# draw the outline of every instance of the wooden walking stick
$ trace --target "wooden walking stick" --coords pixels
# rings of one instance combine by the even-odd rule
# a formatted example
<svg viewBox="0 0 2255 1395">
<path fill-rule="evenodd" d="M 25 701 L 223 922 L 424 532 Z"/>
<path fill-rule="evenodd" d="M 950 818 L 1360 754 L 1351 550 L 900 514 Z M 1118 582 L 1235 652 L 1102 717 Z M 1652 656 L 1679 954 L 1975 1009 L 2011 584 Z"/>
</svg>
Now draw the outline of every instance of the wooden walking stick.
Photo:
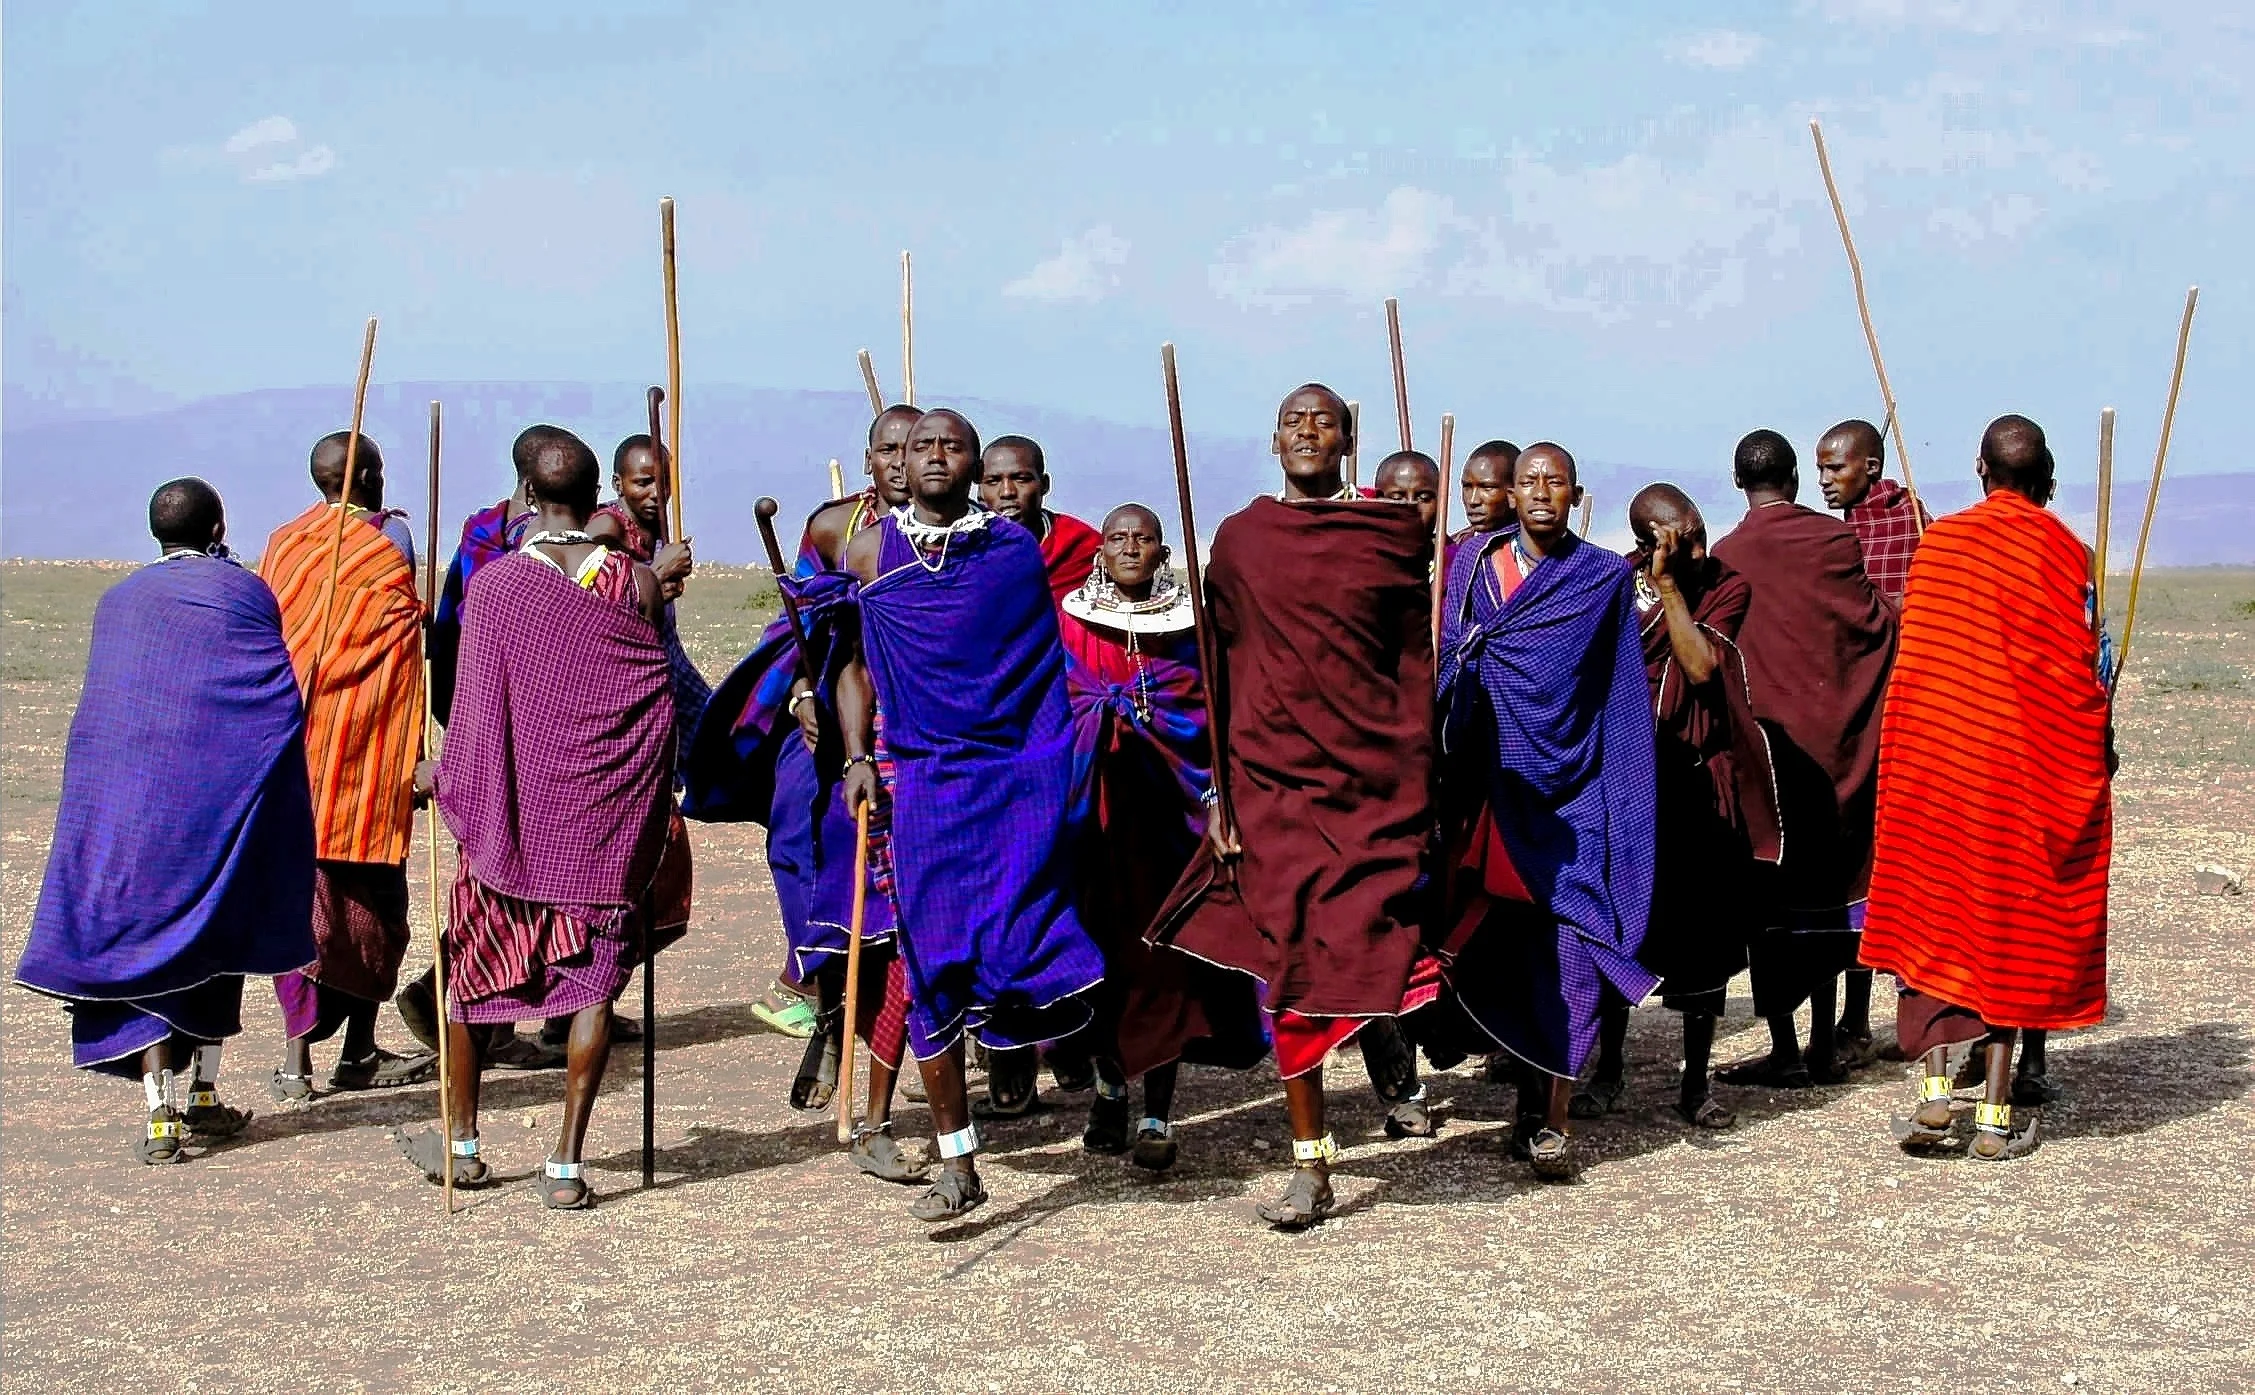
<svg viewBox="0 0 2255 1395">
<path fill-rule="evenodd" d="M 870 404 L 873 417 L 882 414 L 886 406 L 875 371 L 870 351 L 865 348 L 858 351 L 859 366 Z"/>
<path fill-rule="evenodd" d="M 861 963 L 861 944 L 865 913 L 869 834 L 869 805 L 865 800 L 855 808 L 856 831 L 853 892 L 846 960 L 842 1025 L 843 1036 L 838 1083 L 836 1093 L 838 1143 L 849 1145 L 853 1142 L 855 1069 Z"/>
<path fill-rule="evenodd" d="M 679 451 L 681 434 L 681 366 L 677 287 L 674 203 L 670 197 L 660 199 L 660 207 L 667 350 L 667 373 L 666 396 L 668 415 L 666 439 L 670 446 L 669 492 L 671 541 L 679 541 L 683 535 L 682 470 Z"/>
<path fill-rule="evenodd" d="M 670 495 L 673 480 L 669 464 L 668 433 L 664 428 L 662 408 L 668 397 L 665 388 L 653 385 L 646 390 L 647 408 L 647 433 L 652 441 L 654 457 L 660 470 L 665 472 Z"/>
<path fill-rule="evenodd" d="M 1218 659 L 1204 595 L 1174 348 L 1171 342 L 1162 344 L 1162 362 L 1175 467 L 1187 586 L 1190 594 L 1197 647 L 1201 665 L 1203 698 L 1208 729 L 1216 817 L 1220 820 L 1224 843 L 1234 843 L 1237 827 L 1229 794 L 1214 693 Z"/>
<path fill-rule="evenodd" d="M 908 250 L 901 252 L 901 309 L 904 382 L 904 404 L 913 406 L 916 402 L 913 351 L 913 300 L 911 259 Z"/>
<path fill-rule="evenodd" d="M 1593 497 L 1585 488 L 1581 505 L 1578 532 L 1586 541 L 1589 537 L 1594 505 Z"/>
<path fill-rule="evenodd" d="M 1820 123 L 1812 118 L 1810 125 L 1820 168 L 1848 260 L 1861 323 L 1880 388 L 1887 424 L 1893 435 L 1897 457 L 1902 467 L 1905 488 L 1912 498 L 1912 515 L 1917 536 L 1923 536 L 1924 516 L 1899 421 L 1897 406 L 1886 371 L 1869 308 L 1863 271 L 1833 175 Z"/>
<path fill-rule="evenodd" d="M 643 1050 L 641 1171 L 644 1190 L 654 1187 L 655 1088 L 657 1025 L 655 1008 L 653 926 L 642 925 L 642 1008 Z M 669 489 L 678 484 L 678 474 L 668 468 L 667 434 L 663 428 L 661 408 L 668 400 L 667 391 L 653 384 L 646 392 L 648 425 L 654 456 L 666 474 Z M 671 303 L 670 217 L 667 224 L 669 310 Z M 675 499 L 669 523 L 679 528 L 679 503 Z M 670 200 L 663 205 L 670 212 Z"/>
<path fill-rule="evenodd" d="M 845 483 L 840 460 L 832 457 L 828 462 L 831 497 L 833 501 L 845 498 Z"/>
<path fill-rule="evenodd" d="M 441 916 L 439 850 L 441 823 L 435 798 L 429 805 L 426 908 L 433 935 L 434 990 L 438 1009 L 437 1075 L 443 1155 L 442 1188 L 446 1215 L 454 1214 L 452 1164 L 451 1053 L 444 943 L 444 922 Z M 430 403 L 429 426 L 426 545 L 424 560 L 426 598 L 434 614 L 439 600 L 437 561 L 439 545 L 440 461 L 442 426 L 442 405 L 435 400 Z M 424 738 L 425 759 L 437 748 L 437 732 L 431 659 L 425 647 L 426 715 Z"/>
<path fill-rule="evenodd" d="M 2098 495 L 2096 505 L 2092 572 L 2095 597 L 2094 612 L 2094 628 L 2102 628 L 2105 615 L 2113 485 L 2113 461 L 2116 420 L 2116 409 L 2107 406 L 2101 411 L 2097 465 Z"/>
<path fill-rule="evenodd" d="M 350 517 L 354 490 L 357 479 L 357 446 L 361 436 L 365 405 L 378 322 L 371 316 L 366 323 L 347 442 L 342 490 L 333 540 L 321 635 L 306 682 L 306 694 L 316 692 L 320 664 L 332 636 L 337 606 L 346 525 Z"/>
<path fill-rule="evenodd" d="M 2178 335 L 2171 379 L 2128 592 L 2124 629 L 2110 689 L 2118 687 L 2130 654 L 2142 577 L 2180 391 L 2191 330 L 2199 291 L 2196 285 L 2188 289 Z"/>
<path fill-rule="evenodd" d="M 1437 488 L 1433 570 L 1431 589 L 1431 642 L 1437 674 L 1447 578 L 1446 554 L 1453 450 L 1454 414 L 1444 412 L 1441 417 L 1439 456 L 1439 483 Z"/>
<path fill-rule="evenodd" d="M 1350 446 L 1343 463 L 1343 483 L 1350 486 L 1359 486 L 1360 401 L 1349 400 L 1346 405 Z"/>
<path fill-rule="evenodd" d="M 1406 391 L 1406 377 L 1397 299 L 1390 297 L 1384 301 L 1387 323 L 1399 438 L 1399 450 L 1408 451 L 1414 449 L 1409 406 Z"/>
</svg>

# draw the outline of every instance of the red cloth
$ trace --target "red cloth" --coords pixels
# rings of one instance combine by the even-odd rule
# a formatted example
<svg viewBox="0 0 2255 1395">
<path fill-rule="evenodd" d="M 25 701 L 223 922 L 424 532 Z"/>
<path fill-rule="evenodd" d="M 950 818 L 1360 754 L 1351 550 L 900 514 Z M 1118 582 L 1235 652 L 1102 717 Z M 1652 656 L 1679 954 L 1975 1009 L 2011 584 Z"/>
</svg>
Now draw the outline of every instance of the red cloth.
<svg viewBox="0 0 2255 1395">
<path fill-rule="evenodd" d="M 1876 857 L 1861 957 L 1916 990 L 1973 1011 L 1995 1027 L 2062 1029 L 2099 1024 L 2106 1006 L 2107 883 L 2111 845 L 2111 793 L 2107 758 L 2108 696 L 2096 677 L 2097 641 L 2086 614 L 2089 553 L 2059 517 L 2008 490 L 1996 490 L 1974 508 L 1940 520 L 1929 530 L 1912 569 L 1904 610 L 1902 645 L 1884 717 Z"/>
<path fill-rule="evenodd" d="M 1931 525 L 1931 515 L 1900 485 L 1888 479 L 1875 480 L 1864 498 L 1844 511 L 1844 520 L 1854 531 L 1863 550 L 1866 570 L 1877 589 L 1891 601 L 1899 603 L 1905 590 L 1912 561 L 1920 539 L 1920 522 Z"/>
<path fill-rule="evenodd" d="M 1244 854 L 1230 869 L 1218 868 L 1204 842 L 1154 925 L 1151 937 L 1263 980 L 1266 1008 L 1315 1016 L 1368 1017 L 1396 1012 L 1418 951 L 1422 863 L 1433 822 L 1434 673 L 1430 631 L 1429 538 L 1415 511 L 1391 504 L 1328 500 L 1288 504 L 1264 496 L 1221 523 L 1207 575 L 1227 785 Z"/>
<path fill-rule="evenodd" d="M 1040 552 L 1054 601 L 1060 605 L 1065 597 L 1078 590 L 1092 573 L 1102 540 L 1098 530 L 1074 517 L 1044 510 L 1046 529 L 1040 540 Z"/>
<path fill-rule="evenodd" d="M 1753 507 L 1734 531 L 1713 545 L 1712 555 L 1743 575 L 1753 594 L 1739 637 L 1755 715 L 1768 726 L 1786 839 L 1781 870 L 1787 925 L 1796 923 L 1794 912 L 1832 913 L 1862 900 L 1868 886 L 1881 705 L 1895 648 L 1895 614 L 1866 573 L 1860 546 L 1848 525 L 1796 503 Z"/>
</svg>

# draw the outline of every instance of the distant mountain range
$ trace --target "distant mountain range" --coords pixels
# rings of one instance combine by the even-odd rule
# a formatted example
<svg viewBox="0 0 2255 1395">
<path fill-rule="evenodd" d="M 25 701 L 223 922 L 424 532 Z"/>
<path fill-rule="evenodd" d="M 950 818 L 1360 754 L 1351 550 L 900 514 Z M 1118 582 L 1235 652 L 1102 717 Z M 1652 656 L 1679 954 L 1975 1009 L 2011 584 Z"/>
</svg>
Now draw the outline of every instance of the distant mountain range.
<svg viewBox="0 0 2255 1395">
<path fill-rule="evenodd" d="M 42 411 L 12 390 L 0 431 L 0 554 L 47 558 L 134 558 L 148 555 L 144 503 L 156 484 L 185 474 L 208 478 L 227 498 L 231 537 L 240 550 L 255 554 L 268 531 L 312 502 L 305 461 L 311 442 L 350 419 L 348 388 L 274 389 L 210 398 L 128 414 Z M 783 505 L 785 551 L 795 545 L 796 521 L 828 495 L 827 460 L 839 457 L 850 487 L 859 481 L 868 410 L 861 394 L 693 385 L 684 398 L 685 526 L 706 559 L 736 564 L 762 560 L 751 504 L 770 493 Z M 428 402 L 444 403 L 442 540 L 448 550 L 464 515 L 505 495 L 512 482 L 507 448 L 523 425 L 545 420 L 576 431 L 607 461 L 617 440 L 643 428 L 644 390 L 636 384 L 409 382 L 372 388 L 364 430 L 384 449 L 389 503 L 415 513 L 418 539 L 423 533 Z M 1040 440 L 1051 464 L 1054 507 L 1094 520 L 1115 503 L 1135 498 L 1175 517 L 1170 443 L 1165 430 L 974 398 L 956 403 L 989 438 L 1012 431 Z M 2151 562 L 2166 566 L 2255 563 L 2255 473 L 2180 475 L 2167 481 L 2156 523 Z M 1597 508 L 1593 530 L 1601 542 L 1626 543 L 1623 506 L 1641 484 L 1669 478 L 1701 501 L 1718 536 L 1740 512 L 1725 466 L 1677 469 L 1589 461 L 1583 475 Z M 1275 468 L 1265 437 L 1192 432 L 1190 447 L 1203 533 L 1257 492 L 1274 488 Z M 2126 567 L 2143 501 L 2143 468 L 2131 465 L 2118 480 L 2115 521 L 2117 567 Z M 1944 513 L 1974 500 L 1970 474 L 1949 481 L 1925 480 L 1928 506 Z M 2090 533 L 2094 490 L 2066 485 L 2058 505 L 2080 532 Z M 1804 500 L 1818 503 L 1813 477 L 1804 481 Z M 1365 451 L 1365 474 L 1379 451 Z"/>
</svg>

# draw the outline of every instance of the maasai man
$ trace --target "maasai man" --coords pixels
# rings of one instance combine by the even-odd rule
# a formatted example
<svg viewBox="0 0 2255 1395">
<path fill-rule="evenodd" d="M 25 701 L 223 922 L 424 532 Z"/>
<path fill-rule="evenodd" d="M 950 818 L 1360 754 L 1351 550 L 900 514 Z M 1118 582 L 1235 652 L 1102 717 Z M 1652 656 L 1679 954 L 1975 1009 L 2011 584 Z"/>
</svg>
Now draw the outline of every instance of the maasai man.
<svg viewBox="0 0 2255 1395">
<path fill-rule="evenodd" d="M 1984 1091 L 1969 1155 L 1987 1161 L 2021 1156 L 2035 1144 L 2035 1117 L 2016 1128 L 2010 1065 L 2015 1032 L 2096 1026 L 2106 1009 L 2107 898 L 2112 816 L 2111 654 L 2099 623 L 2087 549 L 2047 506 L 2054 493 L 2054 462 L 2039 426 L 2009 414 L 1987 427 L 1976 468 L 1986 492 L 1981 504 L 1933 524 L 1910 569 L 1898 657 L 1883 720 L 1875 855 L 1862 959 L 1904 984 L 1897 1029 L 1906 1055 L 1923 1057 L 1917 1110 L 1897 1131 L 1906 1149 L 1937 1147 L 1954 1132 L 1945 1056 L 1951 1044 L 1983 1039 Z"/>
<path fill-rule="evenodd" d="M 767 857 L 783 918 L 787 951 L 786 967 L 754 1013 L 780 1031 L 809 1040 L 788 1098 L 796 1109 L 825 1109 L 832 1103 L 843 1053 L 843 969 L 853 894 L 855 821 L 840 792 L 841 739 L 835 713 L 835 679 L 845 656 L 836 634 L 850 613 L 847 578 L 837 567 L 846 543 L 893 508 L 909 503 L 902 450 L 920 411 L 895 405 L 872 422 L 866 456 L 871 486 L 856 496 L 822 505 L 805 525 L 793 574 L 780 582 L 795 598 L 808 635 L 813 683 L 802 674 L 789 618 L 778 615 L 755 648 L 719 686 L 685 762 L 685 810 L 702 821 L 759 822 L 767 828 Z M 855 1022 L 871 1053 L 866 1113 L 849 1146 L 849 1157 L 864 1173 L 897 1183 L 923 1180 L 925 1170 L 910 1163 L 890 1133 L 894 1088 L 906 1048 L 907 977 L 897 954 L 888 845 L 890 799 L 886 793 L 872 809 L 870 858 L 864 908 L 862 1000 Z"/>
<path fill-rule="evenodd" d="M 1842 1079 L 1846 1067 L 1869 1057 L 1868 999 L 1849 998 L 1834 1024 L 1839 975 L 1854 965 L 1869 878 L 1881 703 L 1895 646 L 1894 612 L 1870 580 L 1853 530 L 1797 503 L 1798 465 L 1791 444 L 1775 431 L 1757 430 L 1738 443 L 1734 476 L 1750 505 L 1746 516 L 1713 552 L 1746 579 L 1754 594 L 1738 641 L 1748 669 L 1755 712 L 1768 729 L 1786 842 L 1751 956 L 1756 1011 L 1769 1022 L 1772 1051 L 1722 1073 L 1729 1083 L 1795 1088 Z M 1811 1004 L 1811 1035 L 1805 1054 L 1798 1045 L 1793 1015 L 1803 1001 Z M 1835 1034 L 1848 1040 L 1851 1055 L 1844 1061 Z"/>
<path fill-rule="evenodd" d="M 622 439 L 615 452 L 612 485 L 617 498 L 600 506 L 589 521 L 588 534 L 600 543 L 624 551 L 636 561 L 650 567 L 659 582 L 663 602 L 661 637 L 667 650 L 679 732 L 685 741 L 712 692 L 679 638 L 674 608 L 694 567 L 691 539 L 672 541 L 665 536 L 670 489 L 670 454 L 643 433 Z"/>
<path fill-rule="evenodd" d="M 144 1082 L 148 1115 L 136 1153 L 147 1164 L 180 1161 L 185 1133 L 215 1139 L 241 1133 L 251 1115 L 222 1105 L 215 1091 L 223 1039 L 239 1032 L 243 976 L 288 974 L 316 956 L 311 924 L 315 851 L 300 694 L 273 593 L 225 554 L 222 500 L 204 481 L 184 478 L 159 487 L 149 505 L 150 528 L 163 557 L 108 589 L 96 607 L 86 678 L 66 746 L 60 806 L 40 898 L 16 977 L 25 987 L 61 999 L 70 1011 L 74 1065 Z"/>
<path fill-rule="evenodd" d="M 1074 813 L 1082 920 L 1105 954 L 1106 974 L 1094 1027 L 1095 1094 L 1082 1143 L 1093 1152 L 1118 1153 L 1130 1149 L 1128 1082 L 1140 1076 L 1144 1085 L 1144 1115 L 1132 1134 L 1133 1162 L 1150 1171 L 1164 1171 L 1176 1158 L 1171 1109 L 1179 1062 L 1185 1058 L 1244 1070 L 1268 1053 L 1249 983 L 1142 937 L 1199 845 L 1211 779 L 1204 696 L 1189 595 L 1173 580 L 1160 519 L 1144 505 L 1127 503 L 1104 519 L 1102 549 L 1088 583 L 1065 599 L 1061 621 L 1075 739 Z"/>
<path fill-rule="evenodd" d="M 1904 487 L 1884 477 L 1885 449 L 1880 429 L 1866 420 L 1852 419 L 1833 426 L 1817 442 L 1816 457 L 1820 485 L 1828 507 L 1840 511 L 1862 547 L 1867 574 L 1889 602 L 1900 605 L 1922 526 L 1931 524 L 1931 515 Z"/>
<path fill-rule="evenodd" d="M 1633 1005 L 1653 989 L 1658 977 L 1637 960 L 1652 898 L 1656 786 L 1653 726 L 1639 640 L 1633 573 L 1623 558 L 1580 540 L 1567 525 L 1581 492 L 1572 456 L 1554 443 L 1530 445 L 1516 461 L 1512 501 L 1519 526 L 1460 549 L 1448 577 L 1440 679 L 1444 742 L 1451 810 L 1471 826 L 1450 901 L 1455 919 L 1447 945 L 1448 983 L 1467 1017 L 1520 1063 L 1519 1111 L 1511 1148 L 1545 1179 L 1569 1178 L 1575 1169 L 1569 1121 L 1571 1088 L 1598 1042 L 1600 1006 L 1608 995 Z"/>
<path fill-rule="evenodd" d="M 374 442 L 362 436 L 353 455 L 352 518 L 339 530 L 349 433 L 336 431 L 316 442 L 310 457 L 310 475 L 323 500 L 272 533 L 263 555 L 260 574 L 275 593 L 304 702 L 318 857 L 313 905 L 314 962 L 274 979 L 288 1040 L 270 1089 L 280 1102 L 303 1101 L 313 1095 L 311 1048 L 343 1027 L 344 1043 L 329 1085 L 348 1090 L 404 1085 L 430 1077 L 436 1060 L 428 1051 L 404 1057 L 378 1047 L 374 1031 L 379 1006 L 393 995 L 410 938 L 406 868 L 413 828 L 412 772 L 421 752 L 424 719 L 423 610 L 411 561 L 390 528 L 406 533 L 404 519 L 383 508 L 383 460 Z"/>
<path fill-rule="evenodd" d="M 1419 948 L 1422 862 L 1432 825 L 1431 541 L 1413 509 L 1360 497 L 1340 469 L 1354 442 L 1345 402 L 1328 387 L 1309 383 L 1288 395 L 1279 408 L 1272 443 L 1285 477 L 1280 495 L 1259 498 L 1221 523 L 1206 579 L 1225 742 L 1225 780 L 1236 828 L 1218 818 L 1148 937 L 1261 981 L 1294 1139 L 1294 1172 L 1283 1195 L 1257 1209 L 1271 1225 L 1298 1230 L 1323 1219 L 1334 1205 L 1328 1172 L 1337 1150 L 1326 1124 L 1321 1068 L 1326 1055 L 1373 1021 L 1398 1014 Z"/>
<path fill-rule="evenodd" d="M 1520 451 L 1516 445 L 1506 440 L 1496 439 L 1481 443 L 1466 459 L 1461 476 L 1461 489 L 1467 527 L 1451 540 L 1460 543 L 1472 535 L 1498 531 L 1515 523 L 1511 500 L 1513 470 Z"/>
<path fill-rule="evenodd" d="M 1102 541 L 1097 531 L 1081 520 L 1045 508 L 1050 482 L 1043 453 L 1037 442 L 1020 435 L 1004 435 L 989 443 L 983 456 L 978 494 L 985 507 L 1025 527 L 1038 540 L 1050 590 L 1057 604 L 1080 587 L 1089 577 Z"/>
<path fill-rule="evenodd" d="M 1373 478 L 1376 496 L 1391 502 L 1413 505 L 1429 535 L 1435 526 L 1441 484 L 1439 467 L 1430 456 L 1418 451 L 1396 451 L 1381 462 Z"/>
<path fill-rule="evenodd" d="M 427 635 L 432 713 L 442 726 L 449 722 L 460 641 L 463 603 L 469 582 L 480 567 L 513 553 L 531 522 L 525 479 L 541 446 L 570 436 L 554 425 L 536 424 L 521 431 L 511 446 L 516 485 L 509 497 L 466 518 Z M 511 1023 L 490 1028 L 486 1063 L 513 1069 L 552 1069 L 565 1064 L 563 1046 L 517 1035 Z M 428 970 L 398 993 L 394 1005 L 410 1031 L 425 1048 L 436 1051 L 438 1023 L 434 973 Z M 638 1027 L 631 1019 L 621 1018 L 613 1040 L 638 1040 Z"/>
<path fill-rule="evenodd" d="M 929 1099 L 943 1169 L 911 1213 L 929 1222 L 961 1215 L 986 1199 L 973 1159 L 978 1142 L 966 1099 L 963 1041 L 967 1032 L 992 1048 L 1023 1048 L 1067 1036 L 1091 1020 L 1084 994 L 1102 981 L 1103 961 L 1072 908 L 1068 811 L 1074 747 L 1055 606 L 1044 584 L 1041 551 L 1027 532 L 972 504 L 971 491 L 980 463 L 977 434 L 959 413 L 925 412 L 910 435 L 909 484 L 916 499 L 848 542 L 842 564 L 858 582 L 859 633 L 845 635 L 847 658 L 836 685 L 845 756 L 844 791 L 850 809 L 881 798 L 875 717 L 879 708 L 892 767 L 891 853 L 900 946 L 908 974 L 910 1036 Z"/>
<path fill-rule="evenodd" d="M 1712 1096 L 1709 1069 L 1712 1044 L 1729 980 L 1746 965 L 1752 924 L 1754 859 L 1776 863 L 1779 839 L 1775 786 L 1767 743 L 1751 707 L 1745 663 L 1735 642 L 1751 600 L 1750 587 L 1729 568 L 1708 555 L 1705 521 L 1692 501 L 1672 484 L 1654 484 L 1639 492 L 1629 506 L 1643 657 L 1657 725 L 1657 857 L 1653 905 L 1638 960 L 1660 977 L 1660 1002 L 1682 1015 L 1684 1050 L 1677 1113 L 1696 1128 L 1728 1129 L 1736 1116 Z M 1593 1118 L 1617 1108 L 1623 1091 L 1623 1050 L 1631 1005 L 1617 994 L 1607 994 L 1595 1078 L 1569 1104 L 1573 1117 Z"/>
<path fill-rule="evenodd" d="M 544 1200 L 551 1209 L 581 1209 L 593 1203 L 580 1164 L 588 1120 L 607 1063 L 614 1003 L 638 962 L 680 935 L 690 914 L 681 822 L 673 812 L 674 720 L 665 654 L 659 638 L 660 587 L 648 568 L 591 540 L 583 529 L 596 504 L 600 463 L 584 443 L 568 436 L 541 444 L 526 478 L 534 520 L 520 552 L 484 565 L 467 595 L 458 700 L 439 763 L 418 767 L 418 786 L 430 792 L 462 846 L 447 919 L 452 1138 L 394 1133 L 403 1153 L 430 1179 L 477 1187 L 490 1178 L 479 1147 L 478 1113 L 484 1042 L 470 1026 L 571 1015 L 560 1138 L 541 1171 Z"/>
</svg>

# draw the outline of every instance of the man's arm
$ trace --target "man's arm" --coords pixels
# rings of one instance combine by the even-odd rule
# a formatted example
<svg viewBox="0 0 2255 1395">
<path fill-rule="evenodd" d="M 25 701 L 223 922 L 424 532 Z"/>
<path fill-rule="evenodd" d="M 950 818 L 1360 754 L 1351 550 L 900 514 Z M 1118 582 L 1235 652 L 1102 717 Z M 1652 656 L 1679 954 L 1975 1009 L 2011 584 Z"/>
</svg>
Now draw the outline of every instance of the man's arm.
<svg viewBox="0 0 2255 1395">
<path fill-rule="evenodd" d="M 1673 655 L 1687 682 L 1695 686 L 1708 682 L 1715 674 L 1721 661 L 1718 648 L 1694 619 L 1671 566 L 1680 542 L 1678 530 L 1667 523 L 1654 526 L 1654 546 L 1649 558 L 1649 576 L 1660 599 Z"/>
<path fill-rule="evenodd" d="M 654 573 L 647 567 L 637 562 L 632 564 L 639 609 L 655 627 L 662 623 L 664 601 L 659 583 Z"/>
<path fill-rule="evenodd" d="M 591 518 L 583 531 L 592 539 L 610 546 L 615 549 L 624 544 L 625 538 L 624 530 L 617 517 L 606 509 L 597 511 Z"/>
<path fill-rule="evenodd" d="M 881 789 L 874 758 L 874 719 L 876 707 L 874 689 L 864 660 L 861 631 L 857 616 L 840 610 L 837 639 L 847 656 L 835 687 L 843 749 L 847 761 L 841 786 L 849 809 L 874 802 Z M 841 567 L 864 582 L 875 580 L 880 532 L 870 528 L 847 542 Z"/>
</svg>

